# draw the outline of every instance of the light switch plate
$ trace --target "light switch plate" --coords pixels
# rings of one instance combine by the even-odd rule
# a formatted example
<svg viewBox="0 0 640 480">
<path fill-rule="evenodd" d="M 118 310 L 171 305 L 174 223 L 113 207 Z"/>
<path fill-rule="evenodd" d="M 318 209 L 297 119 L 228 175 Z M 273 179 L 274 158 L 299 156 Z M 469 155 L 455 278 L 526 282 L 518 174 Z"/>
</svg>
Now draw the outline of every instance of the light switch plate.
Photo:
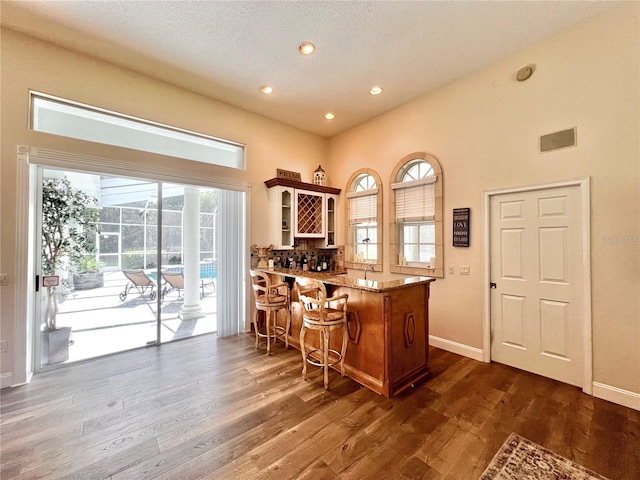
<svg viewBox="0 0 640 480">
<path fill-rule="evenodd" d="M 7 286 L 8 284 L 8 276 L 6 273 L 2 273 L 1 275 L 0 273 L 0 286 Z"/>
<path fill-rule="evenodd" d="M 451 274 L 455 274 L 455 266 L 453 265 L 449 265 L 448 268 L 448 273 Z"/>
<path fill-rule="evenodd" d="M 469 275 L 470 273 L 469 265 L 460 265 L 459 270 L 460 275 Z"/>
</svg>

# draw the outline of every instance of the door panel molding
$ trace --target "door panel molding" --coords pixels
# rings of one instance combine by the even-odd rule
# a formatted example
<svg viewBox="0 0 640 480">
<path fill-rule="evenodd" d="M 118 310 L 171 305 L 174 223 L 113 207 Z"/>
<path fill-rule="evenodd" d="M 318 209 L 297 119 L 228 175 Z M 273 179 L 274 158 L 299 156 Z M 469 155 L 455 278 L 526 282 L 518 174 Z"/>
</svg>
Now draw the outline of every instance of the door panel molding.
<svg viewBox="0 0 640 480">
<path fill-rule="evenodd" d="M 582 288 L 582 328 L 583 368 L 582 391 L 588 394 L 593 394 L 593 373 L 592 328 L 591 292 L 590 235 L 591 229 L 590 220 L 590 177 L 569 180 L 535 185 L 483 191 L 484 262 L 484 281 L 483 342 L 483 361 L 489 363 L 491 359 L 491 297 L 490 293 L 491 271 L 491 213 L 490 204 L 492 197 L 505 194 L 530 192 L 565 187 L 578 187 L 580 192 L 580 216 L 582 244 L 581 260 L 583 277 Z M 545 207 L 546 212 L 557 210 L 559 204 L 555 201 L 550 201 Z M 516 210 L 507 213 L 511 215 L 516 214 Z"/>
</svg>

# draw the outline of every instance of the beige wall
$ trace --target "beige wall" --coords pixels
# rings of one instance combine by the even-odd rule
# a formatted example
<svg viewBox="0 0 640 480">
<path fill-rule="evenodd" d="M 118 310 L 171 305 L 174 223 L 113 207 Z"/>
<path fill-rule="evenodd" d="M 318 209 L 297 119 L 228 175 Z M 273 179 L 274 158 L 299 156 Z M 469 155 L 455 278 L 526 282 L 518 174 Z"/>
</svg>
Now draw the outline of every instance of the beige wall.
<svg viewBox="0 0 640 480">
<path fill-rule="evenodd" d="M 268 226 L 267 189 L 263 181 L 276 176 L 276 167 L 301 172 L 304 180 L 310 182 L 315 168 L 327 160 L 328 140 L 228 105 L 36 40 L 4 29 L 1 38 L 1 144 L 0 197 L 2 212 L 0 222 L 1 239 L 0 270 L 9 274 L 9 285 L 2 288 L 0 337 L 9 340 L 9 352 L 1 354 L 1 374 L 13 372 L 14 301 L 21 301 L 20 297 L 15 298 L 16 164 L 16 145 L 28 145 L 119 160 L 148 166 L 151 171 L 155 165 L 177 168 L 196 174 L 200 173 L 245 181 L 251 183 L 251 242 L 261 244 L 268 242 Z M 28 131 L 28 89 L 35 90 L 143 118 L 246 144 L 246 172 L 166 158 Z"/>
<path fill-rule="evenodd" d="M 638 3 L 633 2 L 451 84 L 332 139 L 329 170 L 343 189 L 352 171 L 365 165 L 378 171 L 385 183 L 384 196 L 389 196 L 389 177 L 397 161 L 411 152 L 426 151 L 438 157 L 444 172 L 445 265 L 470 265 L 471 276 L 447 275 L 434 283 L 431 301 L 431 335 L 482 349 L 483 300 L 484 296 L 483 191 L 536 184 L 590 176 L 591 180 L 591 214 L 594 381 L 640 394 L 640 247 L 640 196 L 639 46 Z M 538 154 L 537 136 L 577 126 L 578 147 Z M 451 247 L 452 208 L 471 207 L 471 245 L 468 249 Z M 514 81 L 515 71 L 530 63 L 538 65 L 533 76 L 524 83 Z M 385 249 L 385 270 L 388 270 L 389 252 Z M 608 243 L 609 239 L 625 239 L 626 243 Z M 391 216 L 384 210 L 385 224 Z"/>
</svg>

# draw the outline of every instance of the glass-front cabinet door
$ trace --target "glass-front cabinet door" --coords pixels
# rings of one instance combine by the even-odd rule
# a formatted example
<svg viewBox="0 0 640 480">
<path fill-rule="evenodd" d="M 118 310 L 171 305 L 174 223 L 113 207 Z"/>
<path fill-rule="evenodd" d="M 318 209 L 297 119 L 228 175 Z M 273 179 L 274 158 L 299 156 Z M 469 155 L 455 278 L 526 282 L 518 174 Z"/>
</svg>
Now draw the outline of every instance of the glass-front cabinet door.
<svg viewBox="0 0 640 480">
<path fill-rule="evenodd" d="M 276 250 L 287 250 L 293 248 L 295 238 L 294 237 L 294 188 L 282 186 L 277 186 L 270 189 L 269 196 L 272 211 L 271 240 Z"/>
<path fill-rule="evenodd" d="M 337 195 L 330 194 L 326 194 L 326 222 L 327 228 L 325 240 L 324 245 L 325 248 L 336 248 L 336 221 L 337 199 Z"/>
</svg>

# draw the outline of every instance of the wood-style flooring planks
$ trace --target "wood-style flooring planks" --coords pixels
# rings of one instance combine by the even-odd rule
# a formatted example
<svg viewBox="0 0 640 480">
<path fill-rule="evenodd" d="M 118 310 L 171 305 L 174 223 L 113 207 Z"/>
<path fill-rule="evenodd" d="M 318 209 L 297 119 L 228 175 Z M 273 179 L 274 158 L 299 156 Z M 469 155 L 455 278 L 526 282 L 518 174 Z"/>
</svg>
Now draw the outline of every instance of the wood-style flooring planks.
<svg viewBox="0 0 640 480">
<path fill-rule="evenodd" d="M 476 480 L 510 433 L 515 432 L 613 480 L 640 480 L 640 412 L 588 396 L 574 387 L 499 364 L 485 364 L 438 349 L 430 348 L 430 376 L 394 399 L 385 399 L 332 370 L 329 391 L 323 390 L 321 370 L 309 366 L 309 381 L 302 380 L 300 351 L 277 344 L 266 357 L 264 347 L 256 351 L 251 334 L 221 339 L 208 335 L 106 357 L 38 374 L 30 384 L 0 391 L 0 479 L 15 479 L 137 479 L 329 480 L 338 479 L 401 479 Z"/>
</svg>

